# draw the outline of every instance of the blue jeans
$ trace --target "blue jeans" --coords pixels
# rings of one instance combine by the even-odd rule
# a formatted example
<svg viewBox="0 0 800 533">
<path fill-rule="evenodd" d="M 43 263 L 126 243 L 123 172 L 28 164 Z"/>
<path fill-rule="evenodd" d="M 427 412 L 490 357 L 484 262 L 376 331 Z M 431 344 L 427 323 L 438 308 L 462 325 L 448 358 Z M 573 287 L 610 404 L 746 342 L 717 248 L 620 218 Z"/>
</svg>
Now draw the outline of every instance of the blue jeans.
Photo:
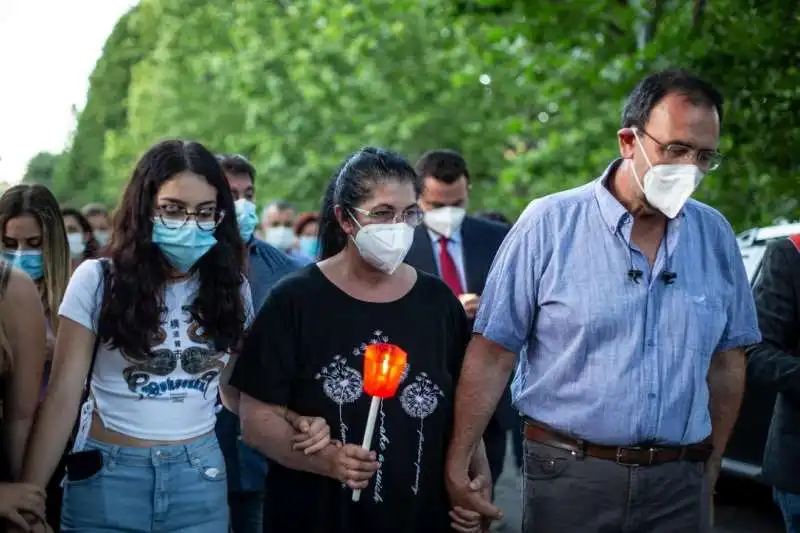
<svg viewBox="0 0 800 533">
<path fill-rule="evenodd" d="M 171 445 L 148 448 L 116 447 L 89 438 L 86 448 L 101 450 L 103 458 L 103 468 L 88 479 L 65 482 L 60 531 L 64 533 L 107 533 L 123 531 L 129 533 L 226 533 L 229 527 L 229 517 L 225 463 L 215 436 L 211 434 L 184 445 Z"/>
<path fill-rule="evenodd" d="M 773 489 L 773 495 L 775 503 L 779 506 L 783 516 L 787 533 L 800 533 L 800 494 L 792 493 Z"/>
</svg>

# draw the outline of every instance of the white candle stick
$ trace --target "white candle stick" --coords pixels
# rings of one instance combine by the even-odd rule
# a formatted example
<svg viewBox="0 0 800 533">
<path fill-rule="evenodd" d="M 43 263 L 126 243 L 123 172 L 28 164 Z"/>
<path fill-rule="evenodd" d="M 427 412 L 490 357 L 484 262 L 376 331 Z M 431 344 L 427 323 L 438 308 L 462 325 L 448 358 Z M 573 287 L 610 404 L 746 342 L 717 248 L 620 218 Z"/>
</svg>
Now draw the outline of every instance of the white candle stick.
<svg viewBox="0 0 800 533">
<path fill-rule="evenodd" d="M 365 430 L 364 437 L 362 443 L 362 448 L 366 450 L 370 450 L 371 443 L 373 436 L 377 417 L 379 410 L 381 398 L 373 395 L 371 402 L 370 409 Z M 352 500 L 354 502 L 358 502 L 360 498 L 361 489 L 357 489 L 353 491 Z"/>
</svg>

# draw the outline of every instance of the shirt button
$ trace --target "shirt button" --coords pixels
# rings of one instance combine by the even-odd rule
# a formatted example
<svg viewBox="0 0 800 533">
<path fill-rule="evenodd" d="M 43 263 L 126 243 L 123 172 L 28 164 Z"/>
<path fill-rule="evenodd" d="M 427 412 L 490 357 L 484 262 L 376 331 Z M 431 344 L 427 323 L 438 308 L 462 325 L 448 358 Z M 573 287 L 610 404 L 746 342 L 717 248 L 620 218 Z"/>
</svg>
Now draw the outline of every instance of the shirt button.
<svg viewBox="0 0 800 533">
<path fill-rule="evenodd" d="M 647 395 L 649 399 L 654 399 L 656 398 L 656 394 L 651 392 L 647 394 Z"/>
<path fill-rule="evenodd" d="M 646 341 L 646 345 L 651 347 L 654 346 L 655 346 L 655 342 L 651 339 Z"/>
</svg>

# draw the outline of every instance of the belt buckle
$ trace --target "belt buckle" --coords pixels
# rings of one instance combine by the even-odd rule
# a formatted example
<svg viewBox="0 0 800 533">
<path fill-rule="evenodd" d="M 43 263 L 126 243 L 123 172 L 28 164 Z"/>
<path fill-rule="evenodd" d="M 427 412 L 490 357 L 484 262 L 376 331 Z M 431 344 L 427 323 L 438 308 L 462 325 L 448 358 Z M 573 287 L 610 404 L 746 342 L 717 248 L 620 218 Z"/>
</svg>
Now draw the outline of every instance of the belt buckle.
<svg viewBox="0 0 800 533">
<path fill-rule="evenodd" d="M 648 455 L 648 459 L 645 464 L 626 460 L 623 457 L 623 450 L 638 451 L 643 450 L 646 448 L 634 447 L 627 448 L 619 447 L 616 452 L 616 464 L 623 466 L 633 466 L 631 467 L 650 466 L 653 464 L 656 450 L 652 447 L 647 448 Z"/>
</svg>

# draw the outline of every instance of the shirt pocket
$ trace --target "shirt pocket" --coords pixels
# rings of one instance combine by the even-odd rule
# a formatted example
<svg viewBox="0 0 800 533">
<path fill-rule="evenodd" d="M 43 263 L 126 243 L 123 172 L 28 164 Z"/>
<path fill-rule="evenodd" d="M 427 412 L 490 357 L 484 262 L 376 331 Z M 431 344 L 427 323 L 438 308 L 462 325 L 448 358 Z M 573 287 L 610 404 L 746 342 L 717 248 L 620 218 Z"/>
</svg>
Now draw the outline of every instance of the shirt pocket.
<svg viewBox="0 0 800 533">
<path fill-rule="evenodd" d="M 685 332 L 684 339 L 676 338 L 679 346 L 682 340 L 686 348 L 700 354 L 706 358 L 710 358 L 722 337 L 727 321 L 727 311 L 721 299 L 707 295 L 685 293 L 683 297 L 684 318 Z"/>
</svg>

